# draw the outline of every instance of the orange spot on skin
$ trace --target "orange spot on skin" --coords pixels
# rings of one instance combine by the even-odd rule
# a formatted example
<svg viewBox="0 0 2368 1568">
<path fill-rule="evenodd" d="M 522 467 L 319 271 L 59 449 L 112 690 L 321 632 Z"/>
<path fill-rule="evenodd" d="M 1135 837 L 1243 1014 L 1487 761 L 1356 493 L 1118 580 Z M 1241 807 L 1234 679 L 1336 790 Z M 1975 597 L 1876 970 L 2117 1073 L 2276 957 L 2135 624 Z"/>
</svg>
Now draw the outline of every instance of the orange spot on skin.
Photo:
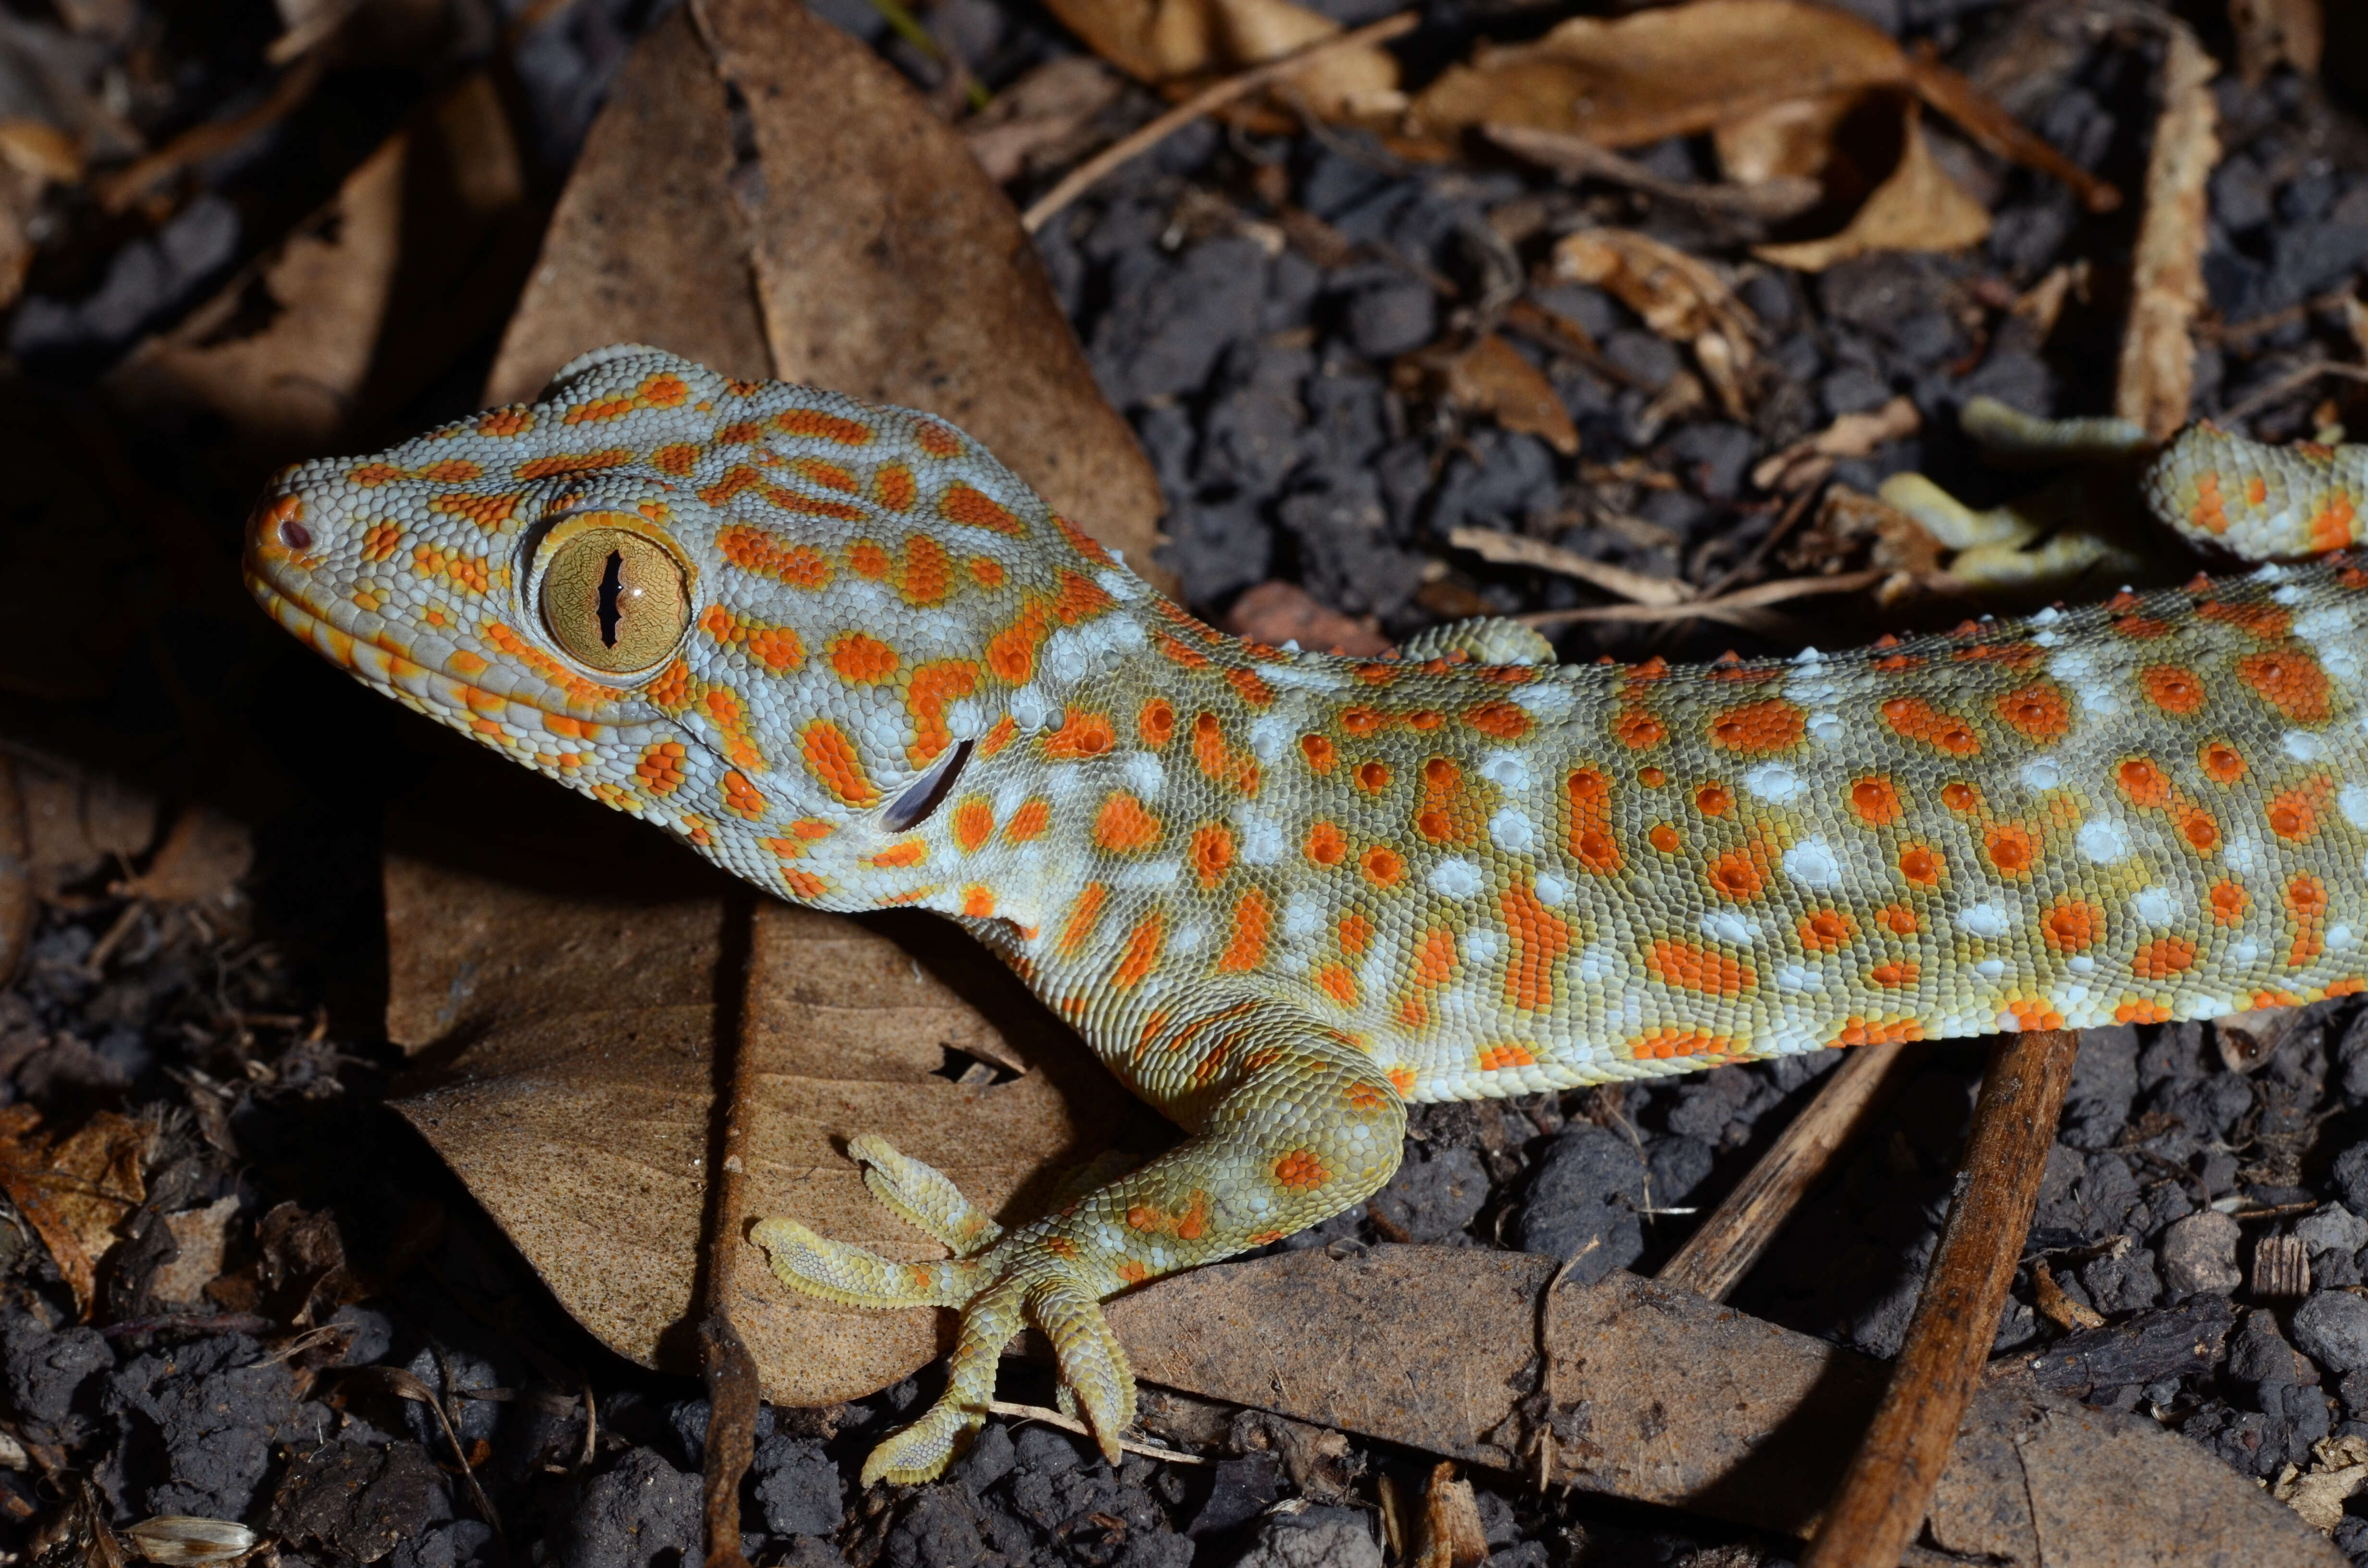
<svg viewBox="0 0 2368 1568">
<path fill-rule="evenodd" d="M 730 770 L 725 773 L 721 782 L 727 809 L 746 821 L 757 821 L 763 817 L 768 809 L 767 799 L 737 770 Z"/>
<path fill-rule="evenodd" d="M 1074 958 L 1083 948 L 1092 934 L 1108 894 L 1107 886 L 1099 882 L 1088 882 L 1074 902 L 1061 934 L 1056 942 L 1056 949 L 1064 957 Z"/>
<path fill-rule="evenodd" d="M 2135 805 L 2146 810 L 2164 805 L 2169 798 L 2169 780 L 2151 759 L 2142 756 L 2126 759 L 2118 765 L 2115 773 L 2116 783 L 2122 793 Z"/>
<path fill-rule="evenodd" d="M 1115 743 L 1115 734 L 1107 715 L 1073 708 L 1064 711 L 1064 722 L 1060 729 L 1044 739 L 1044 756 L 1053 760 L 1081 760 L 1099 756 L 1109 751 Z"/>
<path fill-rule="evenodd" d="M 974 853 L 993 834 L 995 824 L 991 805 L 982 798 L 973 796 L 965 799 L 956 809 L 952 824 L 955 841 L 963 853 Z"/>
<path fill-rule="evenodd" d="M 1848 802 L 1853 813 L 1870 826 L 1884 826 L 1898 822 L 1904 813 L 1897 789 L 1885 778 L 1867 778 L 1857 780 L 1851 789 Z"/>
<path fill-rule="evenodd" d="M 1748 756 L 1786 752 L 1797 744 L 1804 732 L 1806 714 L 1799 706 L 1782 699 L 1770 699 L 1730 708 L 1710 720 L 1709 735 L 1713 745 Z"/>
<path fill-rule="evenodd" d="M 1700 1031 L 1664 1027 L 1630 1040 L 1626 1046 L 1629 1056 L 1634 1060 L 1668 1060 L 1703 1055 L 1725 1055 L 1735 1053 L 1735 1045 L 1731 1038 Z"/>
<path fill-rule="evenodd" d="M 1946 755 L 1962 757 L 1978 755 L 1982 748 L 1978 735 L 1965 720 L 1935 710 L 1922 698 L 1903 696 L 1886 699 L 1879 709 L 1886 724 L 1904 738 L 1923 743 Z"/>
<path fill-rule="evenodd" d="M 2061 738 L 2070 730 L 2070 709 L 2063 693 L 2051 683 L 2038 683 L 1999 696 L 1994 703 L 1995 712 L 2012 729 L 2033 743 L 2047 744 Z"/>
<path fill-rule="evenodd" d="M 1329 1174 L 1314 1152 L 1302 1149 L 1290 1152 L 1278 1160 L 1273 1167 L 1276 1181 L 1288 1191 L 1305 1191 L 1322 1186 L 1330 1179 Z"/>
<path fill-rule="evenodd" d="M 1881 925 L 1895 935 L 1903 936 L 1914 935 L 1922 928 L 1922 919 L 1915 909 L 1904 903 L 1890 903 L 1883 906 L 1876 911 L 1876 918 Z"/>
<path fill-rule="evenodd" d="M 1648 973 L 1668 985 L 1730 999 L 1756 987 L 1756 973 L 1748 964 L 1733 960 L 1717 952 L 1688 941 L 1665 939 L 1654 942 L 1646 950 L 1645 964 Z"/>
<path fill-rule="evenodd" d="M 1539 901 L 1528 886 L 1519 886 L 1501 893 L 1498 903 L 1513 949 L 1505 974 L 1506 998 L 1509 1006 L 1535 1012 L 1551 1008 L 1554 1005 L 1556 967 L 1572 944 L 1569 922 Z"/>
<path fill-rule="evenodd" d="M 948 520 L 961 525 L 984 528 L 1013 537 L 1025 537 L 1028 531 L 1024 523 L 1008 510 L 984 493 L 966 483 L 955 482 L 939 498 L 938 512 Z"/>
<path fill-rule="evenodd" d="M 1941 799 L 1944 805 L 1953 812 L 1964 814 L 1975 809 L 1979 803 L 1979 793 L 1969 784 L 1963 781 L 1953 781 L 1941 789 Z"/>
<path fill-rule="evenodd" d="M 1434 987 L 1443 984 L 1452 977 L 1459 960 L 1452 933 L 1443 928 L 1433 927 L 1427 932 L 1423 943 L 1417 952 L 1414 983 L 1420 987 Z"/>
<path fill-rule="evenodd" d="M 635 773 L 646 790 L 656 797 L 671 794 L 686 780 L 684 764 L 688 749 L 679 742 L 663 742 L 645 748 L 636 765 Z"/>
<path fill-rule="evenodd" d="M 1233 910 L 1231 933 L 1228 943 L 1215 968 L 1222 972 L 1247 972 L 1260 968 L 1264 960 L 1271 916 L 1268 900 L 1262 891 L 1253 888 L 1237 898 Z"/>
<path fill-rule="evenodd" d="M 1135 853 L 1154 846 L 1163 835 L 1162 819 L 1149 812 L 1138 799 L 1123 791 L 1113 791 L 1107 797 L 1096 821 L 1092 838 L 1099 847 L 1116 853 Z"/>
<path fill-rule="evenodd" d="M 1869 972 L 1870 982 L 1877 987 L 1890 989 L 1902 989 L 1913 987 L 1918 982 L 1919 967 L 1914 960 L 1900 960 L 1873 967 Z"/>
<path fill-rule="evenodd" d="M 1475 1059 L 1478 1069 L 1484 1072 L 1491 1072 L 1511 1067 L 1531 1065 L 1536 1060 L 1534 1054 L 1522 1045 L 1508 1042 L 1483 1048 L 1477 1053 Z"/>
<path fill-rule="evenodd" d="M 1901 852 L 1897 863 L 1902 875 L 1913 884 L 1928 888 L 1939 885 L 1945 871 L 1945 861 L 1941 852 L 1927 846 L 1918 844 L 1907 846 Z"/>
<path fill-rule="evenodd" d="M 1565 783 L 1571 813 L 1567 837 L 1568 852 L 1590 872 L 1605 876 L 1620 871 L 1625 859 L 1609 824 L 1610 781 L 1600 770 L 1584 767 L 1570 774 Z"/>
<path fill-rule="evenodd" d="M 2221 835 L 2214 816 L 2201 808 L 2189 806 L 2180 812 L 2179 829 L 2181 838 L 2197 853 L 2209 853 L 2217 848 L 2221 841 Z"/>
<path fill-rule="evenodd" d="M 2306 841 L 2314 835 L 2317 824 L 2317 815 L 2311 795 L 2301 790 L 2287 790 L 2274 796 L 2268 809 L 2267 819 L 2271 831 L 2283 840 L 2298 843 Z"/>
<path fill-rule="evenodd" d="M 1311 770 L 1320 775 L 1330 773 L 1337 761 L 1337 749 L 1329 739 L 1320 735 L 1309 734 L 1301 737 L 1301 750 Z"/>
<path fill-rule="evenodd" d="M 1005 827 L 1004 835 L 1007 842 L 1016 844 L 1030 842 L 1042 835 L 1050 824 L 1051 810 L 1049 801 L 1040 797 L 1027 800 L 1014 812 Z"/>
<path fill-rule="evenodd" d="M 2139 672 L 2141 687 L 2151 702 L 2163 712 L 2179 717 L 2190 716 L 2203 705 L 2205 695 L 2202 682 L 2190 671 L 2176 665 L 2150 665 Z"/>
<path fill-rule="evenodd" d="M 872 440 L 874 433 L 871 427 L 858 422 L 809 408 L 792 408 L 774 415 L 771 422 L 775 428 L 786 435 L 821 439 L 851 446 L 866 445 Z"/>
<path fill-rule="evenodd" d="M 2055 903 L 2042 921 L 2042 935 L 2047 948 L 2055 953 L 2068 955 L 2086 951 L 2100 938 L 2104 925 L 2103 912 L 2095 904 L 2082 899 L 2064 898 Z"/>
<path fill-rule="evenodd" d="M 1326 820 L 1319 820 L 1311 828 L 1304 844 L 1304 853 L 1311 862 L 1326 867 L 1339 864 L 1346 858 L 1347 843 L 1345 835 L 1336 824 Z"/>
<path fill-rule="evenodd" d="M 1474 729 L 1496 738 L 1506 740 L 1518 740 L 1528 734 L 1534 722 L 1527 710 L 1511 702 L 1497 700 L 1477 705 L 1463 713 L 1463 721 Z"/>
<path fill-rule="evenodd" d="M 1117 967 L 1112 971 L 1111 983 L 1118 991 L 1131 990 L 1150 973 L 1156 965 L 1165 940 L 1164 915 L 1155 911 L 1139 923 L 1130 934 Z"/>
<path fill-rule="evenodd" d="M 1659 767 L 1648 766 L 1639 770 L 1638 782 L 1648 788 L 1661 788 L 1667 781 L 1667 775 Z"/>
<path fill-rule="evenodd" d="M 718 530 L 715 547 L 729 563 L 745 571 L 803 589 L 816 590 L 827 585 L 834 573 L 830 563 L 818 552 L 803 545 L 791 544 L 762 529 L 736 523 Z"/>
<path fill-rule="evenodd" d="M 2286 966 L 2300 967 L 2323 951 L 2321 923 L 2329 904 L 2328 895 L 2324 882 L 2313 873 L 2302 872 L 2290 879 L 2284 892 L 2284 905 L 2297 926 Z"/>
<path fill-rule="evenodd" d="M 2061 1014 L 2045 1001 L 2034 999 L 2013 999 L 2007 1006 L 2011 1028 L 2017 1032 L 2043 1029 L 2056 1030 L 2064 1028 L 2065 1021 Z"/>
<path fill-rule="evenodd" d="M 834 722 L 819 718 L 809 722 L 801 732 L 802 754 L 808 771 L 836 798 L 846 804 L 869 807 L 880 799 L 879 791 L 871 784 L 856 745 Z"/>
<path fill-rule="evenodd" d="M 1985 850 L 1992 865 L 2000 875 L 2009 879 L 2021 879 L 2029 875 L 2036 856 L 2034 841 L 2029 831 L 2018 824 L 1999 823 L 1985 829 Z"/>
<path fill-rule="evenodd" d="M 1174 709 L 1164 698 L 1153 698 L 1144 704 L 1137 715 L 1137 733 L 1143 743 L 1155 750 L 1164 749 L 1172 737 L 1175 721 Z"/>
<path fill-rule="evenodd" d="M 899 665 L 899 656 L 892 647 L 861 632 L 847 632 L 833 640 L 826 652 L 833 670 L 849 683 L 873 685 L 891 676 Z"/>
<path fill-rule="evenodd" d="M 1404 860 L 1396 852 L 1383 846 L 1375 846 L 1367 849 L 1360 858 L 1360 868 L 1366 880 L 1378 888 L 1387 889 L 1396 884 L 1404 874 Z"/>
<path fill-rule="evenodd" d="M 901 869 L 923 863 L 927 856 L 927 845 L 918 841 L 906 841 L 883 850 L 870 858 L 870 863 L 877 867 Z"/>
<path fill-rule="evenodd" d="M 1316 971 L 1314 977 L 1319 989 L 1345 1006 L 1354 1006 L 1359 999 L 1354 978 L 1344 965 L 1336 962 L 1324 965 Z"/>
<path fill-rule="evenodd" d="M 1623 707 L 1614 721 L 1613 734 L 1624 746 L 1636 751 L 1650 750 L 1667 738 L 1667 729 L 1659 719 L 1640 707 Z"/>
<path fill-rule="evenodd" d="M 2248 686 L 2277 711 L 2298 723 L 2323 723 L 2329 714 L 2329 682 L 2322 667 L 2307 654 L 2290 649 L 2248 654 L 2237 662 L 2239 674 Z"/>
<path fill-rule="evenodd" d="M 1681 847 L 1680 836 L 1673 824 L 1664 822 L 1656 824 L 1648 831 L 1647 837 L 1649 843 L 1657 850 L 1665 854 L 1674 854 Z"/>
<path fill-rule="evenodd" d="M 1915 1019 L 1881 1020 L 1866 1018 L 1854 1015 L 1845 1018 L 1845 1026 L 1830 1043 L 1834 1047 L 1890 1043 L 1911 1043 L 1924 1040 L 1922 1025 Z"/>
<path fill-rule="evenodd" d="M 2322 552 L 2338 549 L 2352 541 L 2356 511 L 2350 497 L 2339 492 L 2333 494 L 2325 507 L 2311 518 L 2309 535 L 2312 550 Z"/>
<path fill-rule="evenodd" d="M 974 581 L 983 588 L 992 589 L 1001 586 L 1006 577 L 1006 570 L 1002 563 L 990 557 L 973 557 L 968 563 L 968 568 Z"/>
<path fill-rule="evenodd" d="M 917 486 L 910 470 L 902 462 L 891 462 L 881 467 L 873 475 L 872 491 L 874 500 L 885 509 L 892 512 L 904 512 L 911 507 L 917 496 Z"/>
<path fill-rule="evenodd" d="M 2202 619 L 2231 625 L 2263 642 L 2271 642 L 2284 637 L 2291 628 L 2292 615 L 2281 606 L 2261 603 L 2234 604 L 2219 601 L 2209 601 L 2198 607 L 2197 613 Z"/>
<path fill-rule="evenodd" d="M 1341 951 L 1352 957 L 1361 954 L 1369 945 L 1374 930 L 1373 923 L 1360 914 L 1353 913 L 1343 917 L 1337 926 L 1337 937 Z"/>
<path fill-rule="evenodd" d="M 2142 945 L 2132 957 L 2133 972 L 2141 980 L 2161 981 L 2192 968 L 2196 961 L 2198 951 L 2196 944 L 2183 937 L 2169 937 Z"/>
<path fill-rule="evenodd" d="M 978 884 L 973 884 L 963 888 L 962 913 L 966 917 L 976 919 L 987 919 L 994 915 L 996 905 L 994 894 L 989 889 Z"/>
<path fill-rule="evenodd" d="M 1827 907 L 1802 916 L 1796 923 L 1796 929 L 1804 949 L 1811 953 L 1824 953 L 1837 950 L 1854 938 L 1857 933 L 1856 922 L 1849 913 L 1836 908 Z"/>
<path fill-rule="evenodd" d="M 1378 793 L 1388 786 L 1392 772 L 1386 763 L 1377 760 L 1370 760 L 1360 765 L 1354 771 L 1353 778 L 1358 788 L 1367 793 Z"/>
<path fill-rule="evenodd" d="M 2225 742 L 2214 742 L 2203 747 L 2199 758 L 2202 768 L 2208 778 L 2224 786 L 2232 784 L 2242 778 L 2248 769 L 2247 760 L 2232 745 Z"/>
<path fill-rule="evenodd" d="M 1037 649 L 1049 634 L 1049 617 L 1043 603 L 1032 598 L 1024 602 L 1012 621 L 987 639 L 987 665 L 997 678 L 1010 685 L 1023 685 L 1032 676 Z"/>
<path fill-rule="evenodd" d="M 1697 810 L 1706 816 L 1713 818 L 1724 817 L 1732 807 L 1733 800 L 1731 793 L 1725 787 L 1715 784 L 1705 784 L 1697 790 L 1694 798 Z"/>
<path fill-rule="evenodd" d="M 1235 841 L 1231 829 L 1220 824 L 1205 824 L 1195 830 L 1190 842 L 1190 856 L 1201 887 L 1205 890 L 1213 888 L 1227 873 L 1235 855 Z"/>
<path fill-rule="evenodd" d="M 2240 883 L 2232 879 L 2223 878 L 2213 884 L 2208 894 L 2208 903 L 2214 924 L 2231 926 L 2240 922 L 2251 903 L 2250 896 Z"/>
<path fill-rule="evenodd" d="M 2229 525 L 2216 472 L 2206 470 L 2196 477 L 2196 498 L 2189 513 L 2190 521 L 2196 527 L 2215 537 L 2225 533 Z"/>
<path fill-rule="evenodd" d="M 1764 888 L 1764 880 L 1759 869 L 1747 854 L 1740 851 L 1730 851 L 1719 857 L 1706 870 L 1706 879 L 1713 892 L 1728 902 L 1741 903 L 1758 899 Z"/>
<path fill-rule="evenodd" d="M 2150 1024 L 2170 1021 L 2171 1014 L 2169 1008 L 2150 1001 L 2138 1000 L 2123 1003 L 2116 1007 L 2114 1016 L 2116 1023 Z"/>
</svg>

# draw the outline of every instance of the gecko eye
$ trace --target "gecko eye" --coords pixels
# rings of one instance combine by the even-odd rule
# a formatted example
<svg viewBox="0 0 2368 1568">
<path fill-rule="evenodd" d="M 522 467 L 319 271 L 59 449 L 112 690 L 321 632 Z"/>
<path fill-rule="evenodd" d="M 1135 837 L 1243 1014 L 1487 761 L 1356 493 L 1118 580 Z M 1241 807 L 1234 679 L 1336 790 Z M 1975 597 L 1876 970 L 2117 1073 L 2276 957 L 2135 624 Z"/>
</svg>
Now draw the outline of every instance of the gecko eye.
<svg viewBox="0 0 2368 1568">
<path fill-rule="evenodd" d="M 541 586 L 542 614 L 551 634 L 569 654 L 589 667 L 614 674 L 632 674 L 655 665 L 674 648 L 689 619 L 683 570 L 668 551 L 644 537 L 623 529 L 593 528 L 565 540 L 551 562 Z"/>
</svg>

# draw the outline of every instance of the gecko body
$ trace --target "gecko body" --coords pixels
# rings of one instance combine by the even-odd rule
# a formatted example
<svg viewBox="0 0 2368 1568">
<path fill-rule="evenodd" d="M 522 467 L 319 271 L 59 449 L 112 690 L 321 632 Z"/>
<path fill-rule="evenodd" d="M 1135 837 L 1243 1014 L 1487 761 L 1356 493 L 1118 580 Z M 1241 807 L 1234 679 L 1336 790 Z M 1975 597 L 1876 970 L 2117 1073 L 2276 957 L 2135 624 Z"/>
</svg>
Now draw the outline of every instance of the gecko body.
<svg viewBox="0 0 2368 1568">
<path fill-rule="evenodd" d="M 983 1419 L 1000 1348 L 1025 1319 L 1044 1328 L 1105 1449 L 1133 1415 L 1133 1381 L 1098 1302 L 1134 1284 L 1284 1236 L 1369 1196 L 1395 1169 L 1408 1103 L 1522 1093 L 1861 1043 L 2214 1016 L 2368 987 L 2368 734 L 2362 730 L 2368 573 L 2339 557 L 1856 651 L 1694 666 L 1557 666 L 1542 638 L 1503 621 L 1441 629 L 1383 661 L 1269 648 L 1220 634 L 1167 602 L 956 429 L 929 416 L 780 383 L 738 383 L 657 350 L 621 346 L 575 361 L 537 403 L 494 410 L 370 458 L 306 462 L 276 480 L 249 525 L 249 585 L 286 628 L 381 692 L 682 841 L 768 892 L 829 910 L 928 907 L 959 921 L 1014 967 L 1130 1086 L 1192 1135 L 1177 1148 L 1062 1210 L 1005 1232 L 933 1171 L 871 1137 L 852 1144 L 876 1195 L 953 1252 L 937 1266 L 897 1266 L 776 1218 L 756 1231 L 785 1282 L 845 1303 L 961 1307 L 963 1326 L 945 1398 L 872 1454 L 866 1478 L 935 1475 Z M 2299 557 L 2351 542 L 2360 449 L 2271 451 L 2201 430 L 2170 448 L 2148 479 L 2166 522 L 2257 554 Z"/>
</svg>

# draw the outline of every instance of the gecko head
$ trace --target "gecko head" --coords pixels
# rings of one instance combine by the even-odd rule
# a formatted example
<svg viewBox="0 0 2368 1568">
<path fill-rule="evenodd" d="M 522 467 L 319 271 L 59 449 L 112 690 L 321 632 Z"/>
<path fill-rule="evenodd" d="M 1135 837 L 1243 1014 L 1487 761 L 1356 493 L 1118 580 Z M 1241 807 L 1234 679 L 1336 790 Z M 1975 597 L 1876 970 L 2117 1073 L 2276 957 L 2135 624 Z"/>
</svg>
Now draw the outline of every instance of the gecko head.
<svg viewBox="0 0 2368 1568">
<path fill-rule="evenodd" d="M 597 798 L 668 827 L 733 869 L 810 901 L 853 908 L 911 896 L 932 854 L 916 844 L 957 781 L 1022 733 L 1057 728 L 1076 682 L 1144 636 L 1123 605 L 1142 585 L 959 434 L 927 417 L 771 384 L 734 383 L 671 355 L 609 350 L 571 366 L 537 405 L 494 410 L 369 459 L 310 461 L 281 473 L 256 505 L 245 538 L 249 588 L 288 631 L 384 694 Z M 586 410 L 607 420 L 586 439 Z"/>
</svg>

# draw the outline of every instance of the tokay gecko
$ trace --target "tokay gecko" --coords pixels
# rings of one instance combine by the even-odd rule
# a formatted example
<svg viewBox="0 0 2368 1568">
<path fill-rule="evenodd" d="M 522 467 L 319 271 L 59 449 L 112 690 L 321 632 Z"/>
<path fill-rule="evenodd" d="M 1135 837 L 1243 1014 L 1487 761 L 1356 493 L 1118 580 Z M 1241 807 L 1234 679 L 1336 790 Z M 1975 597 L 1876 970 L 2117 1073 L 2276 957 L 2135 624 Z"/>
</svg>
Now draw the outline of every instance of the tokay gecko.
<svg viewBox="0 0 2368 1568">
<path fill-rule="evenodd" d="M 663 352 L 628 345 L 576 359 L 536 404 L 496 408 L 367 459 L 310 461 L 282 472 L 256 509 L 245 546 L 250 588 L 284 627 L 373 687 L 595 799 L 658 825 L 761 889 L 830 911 L 917 905 L 956 919 L 1016 970 L 1128 1085 L 1190 1134 L 1180 1145 L 1053 1213 L 1003 1230 L 937 1172 L 869 1136 L 851 1142 L 876 1197 L 951 1250 L 936 1265 L 894 1264 L 777 1217 L 752 1233 L 789 1286 L 838 1303 L 961 1309 L 947 1392 L 870 1456 L 864 1479 L 935 1476 L 984 1421 L 1001 1347 L 1029 1321 L 1051 1337 L 1064 1388 L 1110 1451 L 1134 1412 L 1133 1377 L 1099 1303 L 1135 1284 L 1280 1239 L 1368 1197 L 1394 1172 L 1410 1103 L 1520 1094 L 1854 1044 L 2213 1016 L 2368 988 L 2368 572 L 2340 555 L 1855 651 L 1687 665 L 1559 665 L 1538 633 L 1500 619 L 1439 628 L 1382 660 L 1283 650 L 1220 634 L 1166 600 L 961 432 L 935 417 L 792 385 L 734 381 Z M 2165 449 L 2145 482 L 2163 522 L 2253 559 L 2294 561 L 2351 544 L 2368 493 L 2368 447 L 2268 449 L 2197 426 Z"/>
</svg>

